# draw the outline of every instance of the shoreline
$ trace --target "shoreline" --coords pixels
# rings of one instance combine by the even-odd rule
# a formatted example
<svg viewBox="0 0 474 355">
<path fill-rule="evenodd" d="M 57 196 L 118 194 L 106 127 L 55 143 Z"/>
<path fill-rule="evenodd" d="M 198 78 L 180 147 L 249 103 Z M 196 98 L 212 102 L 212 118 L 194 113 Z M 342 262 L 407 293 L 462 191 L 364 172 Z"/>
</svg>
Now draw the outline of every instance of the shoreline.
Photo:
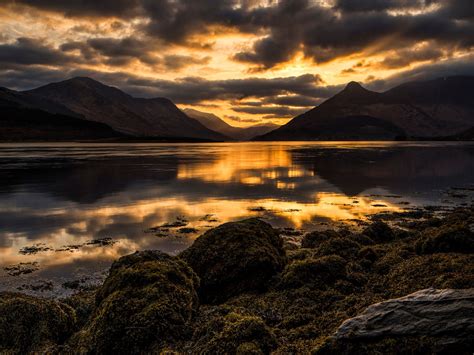
<svg viewBox="0 0 474 355">
<path fill-rule="evenodd" d="M 446 337 L 434 334 L 427 338 L 416 334 L 392 337 L 386 334 L 371 340 L 345 340 L 342 344 L 332 336 L 343 321 L 359 314 L 372 304 L 397 298 L 425 289 L 474 289 L 474 206 L 438 212 L 433 209 L 375 216 L 359 233 L 342 228 L 307 233 L 298 246 L 281 237 L 271 226 L 255 218 L 239 222 L 230 222 L 208 231 L 177 257 L 171 257 L 160 252 L 146 251 L 123 257 L 114 263 L 104 283 L 94 290 L 83 290 L 65 299 L 53 301 L 7 293 L 18 302 L 52 302 L 75 315 L 75 325 L 64 339 L 53 341 L 52 349 L 60 353 L 76 349 L 95 351 L 120 345 L 131 351 L 172 351 L 176 353 L 210 352 L 247 353 L 306 353 L 328 354 L 342 352 L 404 349 L 415 352 L 424 347 L 436 351 L 444 349 L 442 343 Z M 137 316 L 150 327 L 151 336 L 136 343 L 136 337 L 123 332 L 120 324 L 128 318 Z M 157 318 L 137 304 L 146 300 L 146 304 L 156 304 L 173 318 Z M 181 320 L 171 335 L 164 330 L 178 314 Z M 455 343 L 462 353 L 472 345 L 472 338 Z M 43 350 L 38 344 L 31 344 L 31 351 Z M 169 284 L 171 288 L 167 286 L 156 294 L 155 287 Z"/>
</svg>

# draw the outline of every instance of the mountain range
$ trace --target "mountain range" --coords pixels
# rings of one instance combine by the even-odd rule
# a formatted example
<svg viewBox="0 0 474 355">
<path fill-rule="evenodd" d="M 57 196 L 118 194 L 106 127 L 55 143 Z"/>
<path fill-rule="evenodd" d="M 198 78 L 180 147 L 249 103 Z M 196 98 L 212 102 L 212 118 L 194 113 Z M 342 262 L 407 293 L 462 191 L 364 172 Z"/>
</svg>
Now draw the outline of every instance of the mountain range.
<svg viewBox="0 0 474 355">
<path fill-rule="evenodd" d="M 37 138 L 42 139 L 43 132 L 39 132 L 41 126 L 50 127 L 53 121 L 60 119 L 56 116 L 60 114 L 65 121 L 75 122 L 80 119 L 85 127 L 98 127 L 107 128 L 110 134 L 100 134 L 100 136 L 115 137 L 127 137 L 144 138 L 148 137 L 193 139 L 219 141 L 228 140 L 225 136 L 209 129 L 197 121 L 190 118 L 175 106 L 170 100 L 163 98 L 155 98 L 149 99 L 133 97 L 114 87 L 110 87 L 92 79 L 84 77 L 78 77 L 61 82 L 49 84 L 32 90 L 21 92 L 5 89 L 0 89 L 0 106 L 2 113 L 1 126 L 8 126 L 10 131 L 15 130 L 14 123 L 16 119 L 25 115 L 21 112 L 35 110 L 35 129 L 39 134 Z M 71 135 L 80 135 L 76 138 L 88 138 L 86 134 L 71 133 L 63 139 L 69 139 Z M 97 134 L 92 134 L 90 138 L 97 138 Z M 25 128 L 22 120 L 18 125 Z M 33 134 L 28 133 L 26 139 Z"/>
<path fill-rule="evenodd" d="M 374 140 L 423 139 L 472 140 L 474 136 L 474 76 L 454 76 L 432 80 L 406 83 L 381 93 L 368 90 L 355 82 L 349 83 L 342 91 L 311 110 L 294 118 L 285 125 L 263 124 L 245 128 L 233 127 L 214 115 L 190 109 L 182 111 L 166 98 L 136 98 L 114 87 L 108 86 L 89 78 L 79 77 L 21 92 L 0 87 L 0 141 L 44 140 L 133 139 L 196 140 L 215 141 L 238 140 Z"/>
<path fill-rule="evenodd" d="M 245 128 L 232 126 L 214 114 L 203 112 L 193 109 L 185 109 L 184 113 L 190 117 L 197 120 L 209 129 L 213 130 L 233 139 L 240 141 L 246 141 L 258 136 L 263 135 L 281 126 L 273 123 L 265 123 L 253 125 Z"/>
<path fill-rule="evenodd" d="M 474 125 L 474 76 L 454 76 L 434 80 L 405 83 L 387 91 L 380 93 L 368 90 L 355 82 L 351 82 L 342 91 L 313 109 L 293 119 L 285 125 L 271 132 L 257 138 L 257 140 L 384 140 L 407 139 L 428 139 L 441 137 L 462 138 L 472 137 L 472 129 Z"/>
</svg>

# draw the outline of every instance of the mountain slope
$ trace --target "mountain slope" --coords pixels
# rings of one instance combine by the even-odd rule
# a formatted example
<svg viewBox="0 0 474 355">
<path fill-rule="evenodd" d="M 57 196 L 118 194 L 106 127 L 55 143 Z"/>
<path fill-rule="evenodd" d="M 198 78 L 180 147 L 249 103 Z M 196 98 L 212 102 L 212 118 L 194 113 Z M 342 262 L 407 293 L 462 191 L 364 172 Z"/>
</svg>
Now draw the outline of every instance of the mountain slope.
<svg viewBox="0 0 474 355">
<path fill-rule="evenodd" d="M 52 83 L 36 89 L 24 92 L 24 93 L 33 97 L 47 100 L 63 106 L 90 121 L 101 122 L 120 132 L 138 137 L 181 137 L 214 140 L 225 140 L 224 136 L 207 128 L 198 122 L 189 118 L 174 105 L 170 100 L 163 98 L 146 99 L 133 97 L 116 88 L 108 86 L 89 78 L 78 77 L 61 82 Z"/>
<path fill-rule="evenodd" d="M 265 134 L 281 126 L 271 123 L 259 124 L 244 128 L 231 126 L 216 115 L 192 109 L 185 109 L 184 112 L 190 117 L 198 121 L 208 128 L 217 132 L 219 132 L 231 138 L 238 140 L 249 140 L 257 136 Z"/>
<path fill-rule="evenodd" d="M 263 140 L 340 140 L 344 139 L 357 140 L 373 140 L 377 139 L 390 140 L 400 137 L 417 137 L 424 138 L 454 135 L 474 127 L 474 77 L 464 76 L 458 76 L 422 82 L 415 82 L 404 84 L 382 93 L 372 92 L 353 82 L 348 84 L 344 90 L 315 108 L 295 118 L 279 129 L 257 138 Z"/>
<path fill-rule="evenodd" d="M 73 117 L 75 114 L 64 108 L 47 101 L 32 98 L 27 95 L 4 88 L 0 88 L 0 141 L 36 141 L 40 140 L 44 141 L 53 140 L 57 141 L 98 139 L 115 138 L 121 138 L 123 135 L 115 131 L 108 126 L 101 123 L 88 121 L 77 117 Z"/>
</svg>

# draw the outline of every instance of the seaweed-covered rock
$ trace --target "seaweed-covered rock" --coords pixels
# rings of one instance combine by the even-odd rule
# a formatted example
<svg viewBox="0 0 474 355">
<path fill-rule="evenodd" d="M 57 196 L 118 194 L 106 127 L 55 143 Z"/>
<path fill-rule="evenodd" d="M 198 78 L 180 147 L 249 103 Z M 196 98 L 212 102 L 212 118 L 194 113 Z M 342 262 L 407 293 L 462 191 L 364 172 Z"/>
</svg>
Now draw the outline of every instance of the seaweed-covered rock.
<svg viewBox="0 0 474 355">
<path fill-rule="evenodd" d="M 322 288 L 333 284 L 338 280 L 345 278 L 346 274 L 346 266 L 347 262 L 340 256 L 334 255 L 317 258 L 311 258 L 302 260 L 298 260 L 288 265 L 282 274 L 280 285 L 281 288 L 296 288 L 306 286 Z"/>
<path fill-rule="evenodd" d="M 474 255 L 454 254 L 435 254 L 433 255 L 427 255 L 411 257 L 397 264 L 392 264 L 390 269 L 373 282 L 383 282 L 383 289 L 389 291 L 392 296 L 398 297 L 413 292 L 422 288 L 474 288 Z"/>
<path fill-rule="evenodd" d="M 426 289 L 401 298 L 390 300 L 372 305 L 358 316 L 347 320 L 341 325 L 334 336 L 315 353 L 322 354 L 361 353 L 373 353 L 377 351 L 384 353 L 400 353 L 400 351 L 412 353 L 451 352 L 462 354 L 471 352 L 474 344 L 474 289 L 456 290 L 444 289 L 446 290 Z"/>
<path fill-rule="evenodd" d="M 332 238 L 328 240 L 321 243 L 316 249 L 315 254 L 319 256 L 336 255 L 340 256 L 346 259 L 350 259 L 356 257 L 360 248 L 360 246 L 355 242 L 347 238 Z"/>
<path fill-rule="evenodd" d="M 340 238 L 341 236 L 342 235 L 334 230 L 328 229 L 329 230 L 321 231 L 314 231 L 306 234 L 303 238 L 301 244 L 302 248 L 318 248 L 321 244 L 322 243 L 334 238 Z"/>
<path fill-rule="evenodd" d="M 271 330 L 260 317 L 251 315 L 244 315 L 234 312 L 227 313 L 229 314 L 215 316 L 198 330 L 194 336 L 196 340 L 190 352 L 202 354 L 268 354 L 277 347 L 276 337 Z"/>
<path fill-rule="evenodd" d="M 71 348 L 78 349 L 83 352 L 106 353 L 138 353 L 159 351 L 171 344 L 186 337 L 189 323 L 199 305 L 196 290 L 200 281 L 194 273 L 183 261 L 160 252 L 152 252 L 148 251 L 133 254 L 122 258 L 113 264 L 108 277 L 101 288 L 97 292 L 96 300 L 97 306 L 96 310 L 89 321 L 81 332 L 77 334 L 71 342 Z"/>
<path fill-rule="evenodd" d="M 417 245 L 417 251 L 422 254 L 444 253 L 448 252 L 469 253 L 474 253 L 474 224 L 472 225 L 467 221 L 456 221 L 457 223 L 448 223 L 437 228 L 429 228 L 424 232 L 421 240 Z"/>
<path fill-rule="evenodd" d="M 75 325 L 76 319 L 74 310 L 67 305 L 54 301 L 42 299 L 20 294 L 10 293 L 0 293 L 0 353 L 7 353 L 11 354 L 33 352 L 37 353 L 50 352 L 58 345 L 63 343 L 75 330 Z"/>
<path fill-rule="evenodd" d="M 180 255 L 193 269 L 201 279 L 201 286 L 199 292 L 201 300 L 206 303 L 218 303 L 245 292 L 263 290 L 270 278 L 283 269 L 286 262 L 286 257 L 282 241 L 277 232 L 268 224 L 258 219 L 249 219 L 244 221 L 227 223 L 209 231 L 198 238 L 191 247 L 186 250 Z"/>
<path fill-rule="evenodd" d="M 396 237 L 395 233 L 389 225 L 382 221 L 376 221 L 363 230 L 362 234 L 368 237 L 376 243 L 384 243 L 393 241 Z"/>
</svg>

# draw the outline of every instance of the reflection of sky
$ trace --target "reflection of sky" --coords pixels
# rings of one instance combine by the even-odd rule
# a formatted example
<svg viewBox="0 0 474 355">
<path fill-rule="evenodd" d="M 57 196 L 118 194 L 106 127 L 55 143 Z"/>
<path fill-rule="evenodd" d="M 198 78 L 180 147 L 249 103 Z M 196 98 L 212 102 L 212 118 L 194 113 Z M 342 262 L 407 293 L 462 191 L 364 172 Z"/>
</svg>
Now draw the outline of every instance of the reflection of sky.
<svg viewBox="0 0 474 355">
<path fill-rule="evenodd" d="M 409 202 L 413 205 L 438 203 L 443 200 L 442 190 L 457 186 L 465 186 L 474 182 L 474 150 L 472 145 L 412 143 L 303 143 L 244 143 L 240 144 L 140 144 L 127 146 L 119 145 L 66 145 L 50 144 L 18 146 L 14 145 L 0 145 L 0 266 L 36 261 L 40 263 L 40 271 L 17 279 L 21 281 L 42 277 L 76 277 L 78 270 L 86 274 L 100 270 L 119 256 L 141 249 L 160 249 L 174 254 L 182 250 L 200 233 L 219 223 L 251 216 L 261 216 L 276 226 L 289 226 L 305 230 L 316 229 L 321 222 L 359 219 L 382 210 L 398 211 L 405 207 L 401 202 Z M 117 243 L 104 247 L 88 246 L 72 252 L 48 251 L 26 256 L 19 253 L 20 248 L 40 243 L 57 250 L 65 245 L 82 244 L 92 239 L 112 237 Z M 173 220 L 183 215 L 199 233 L 184 235 L 172 230 L 170 238 L 159 238 L 144 230 Z M 0 285 L 15 282 L 0 272 Z M 204 215 L 213 215 L 219 222 L 202 221 Z"/>
</svg>

